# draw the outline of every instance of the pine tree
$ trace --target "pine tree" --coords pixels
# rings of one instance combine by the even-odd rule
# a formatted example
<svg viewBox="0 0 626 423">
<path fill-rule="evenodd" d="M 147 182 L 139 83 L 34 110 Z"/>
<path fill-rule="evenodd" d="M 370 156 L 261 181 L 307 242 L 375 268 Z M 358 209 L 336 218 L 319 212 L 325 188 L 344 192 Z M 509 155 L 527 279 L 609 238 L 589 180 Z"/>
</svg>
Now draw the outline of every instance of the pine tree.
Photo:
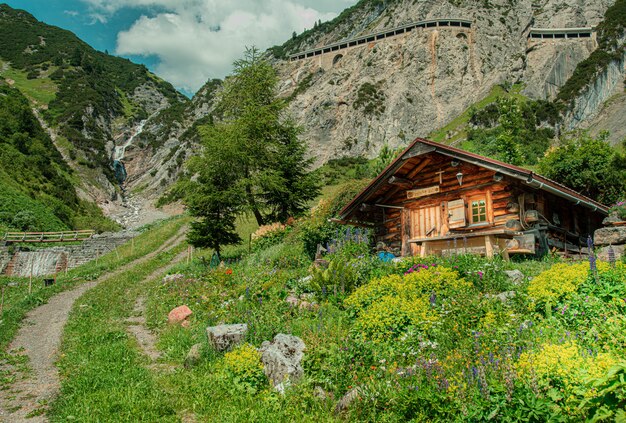
<svg viewBox="0 0 626 423">
<path fill-rule="evenodd" d="M 191 223 L 191 229 L 188 235 L 189 242 L 196 247 L 213 248 L 220 257 L 222 246 L 240 243 L 241 239 L 237 233 L 235 225 L 236 218 L 243 209 L 243 197 L 238 181 L 240 171 L 237 161 L 237 152 L 234 141 L 235 134 L 229 132 L 224 128 L 217 129 L 210 127 L 205 127 L 200 130 L 202 145 L 202 154 L 189 160 L 188 166 L 193 178 L 185 183 L 185 203 L 191 215 L 198 219 Z"/>
<path fill-rule="evenodd" d="M 193 246 L 213 248 L 219 255 L 222 246 L 242 242 L 235 228 L 236 217 L 245 212 L 253 213 L 259 225 L 274 221 L 285 221 L 290 217 L 296 217 L 305 211 L 308 203 L 318 195 L 319 187 L 308 170 L 312 162 L 306 156 L 306 145 L 298 138 L 301 131 L 285 114 L 286 103 L 277 97 L 277 76 L 271 65 L 261 58 L 257 50 L 253 48 L 247 51 L 244 58 L 235 62 L 233 75 L 226 80 L 218 102 L 217 113 L 221 118 L 209 126 L 201 127 L 199 131 L 202 144 L 202 153 L 188 161 L 188 171 L 193 177 L 177 188 L 185 193 L 184 200 L 191 215 L 198 219 L 190 226 L 189 241 Z"/>
</svg>

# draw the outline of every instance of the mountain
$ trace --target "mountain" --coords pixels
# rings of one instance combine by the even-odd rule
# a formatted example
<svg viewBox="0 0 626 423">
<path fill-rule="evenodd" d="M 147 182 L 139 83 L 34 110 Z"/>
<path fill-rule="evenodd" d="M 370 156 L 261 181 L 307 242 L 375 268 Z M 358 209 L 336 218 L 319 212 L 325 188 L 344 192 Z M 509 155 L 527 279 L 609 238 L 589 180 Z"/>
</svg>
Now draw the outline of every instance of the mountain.
<svg viewBox="0 0 626 423">
<path fill-rule="evenodd" d="M 564 116 L 560 129 L 568 130 L 587 125 L 597 116 L 605 101 L 614 95 L 623 95 L 624 67 L 623 33 L 624 2 L 607 0 L 522 0 L 514 2 L 506 0 L 391 1 L 362 0 L 333 21 L 319 25 L 269 51 L 280 74 L 282 95 L 291 99 L 290 111 L 305 130 L 303 135 L 315 152 L 318 164 L 335 157 L 356 156 L 374 157 L 386 143 L 393 148 L 401 147 L 417 136 L 432 136 L 441 141 L 459 142 L 464 139 L 468 111 L 484 107 L 503 93 L 502 87 L 520 97 L 558 102 Z M 586 38 L 537 39 L 538 29 L 598 27 Z M 334 44 L 327 52 L 300 60 L 289 60 L 290 55 Z M 393 32 L 415 22 L 440 20 L 398 35 Z M 352 46 L 350 41 L 375 32 L 391 36 L 387 38 L 368 37 L 364 43 Z M 460 26 L 460 20 L 467 20 L 469 28 Z"/>
<path fill-rule="evenodd" d="M 59 231 L 73 228 L 107 230 L 115 227 L 112 222 L 106 220 L 96 205 L 80 199 L 75 188 L 77 184 L 77 176 L 64 160 L 52 141 L 31 110 L 29 102 L 18 90 L 0 81 L 0 234 L 6 230 L 31 231 Z"/>
<path fill-rule="evenodd" d="M 265 53 L 278 71 L 280 95 L 289 103 L 289 111 L 300 126 L 317 166 L 342 157 L 359 163 L 408 144 L 414 137 L 423 136 L 469 148 L 482 144 L 490 125 L 498 121 L 500 100 L 522 101 L 521 112 L 528 124 L 523 133 L 541 147 L 533 151 L 535 161 L 556 133 L 587 127 L 595 134 L 609 128 L 612 142 L 622 140 L 626 97 L 624 93 L 624 31 L 626 0 L 446 0 L 362 0 L 330 22 L 320 23 Z M 222 80 L 211 79 L 190 101 L 141 65 L 97 51 L 67 31 L 42 23 L 26 12 L 0 5 L 0 77 L 27 99 L 32 112 L 58 152 L 53 161 L 68 176 L 79 200 L 97 203 L 106 214 L 125 224 L 163 215 L 152 204 L 176 181 L 185 161 L 197 149 L 197 126 L 212 123 Z M 72 226 L 70 218 L 62 224 Z"/>
<path fill-rule="evenodd" d="M 147 70 L 145 66 L 132 63 L 128 60 L 97 51 L 68 31 L 40 22 L 27 12 L 13 9 L 5 4 L 0 4 L 0 76 L 12 87 L 16 88 L 30 101 L 31 107 L 69 167 L 77 173 L 77 189 L 80 197 L 106 207 L 116 202 L 124 192 L 119 188 L 128 173 L 124 168 L 126 146 L 132 144 L 145 125 L 148 118 L 156 116 L 162 110 L 174 110 L 190 102 L 169 84 Z M 134 147 L 144 150 L 149 156 L 161 141 L 156 141 Z"/>
</svg>

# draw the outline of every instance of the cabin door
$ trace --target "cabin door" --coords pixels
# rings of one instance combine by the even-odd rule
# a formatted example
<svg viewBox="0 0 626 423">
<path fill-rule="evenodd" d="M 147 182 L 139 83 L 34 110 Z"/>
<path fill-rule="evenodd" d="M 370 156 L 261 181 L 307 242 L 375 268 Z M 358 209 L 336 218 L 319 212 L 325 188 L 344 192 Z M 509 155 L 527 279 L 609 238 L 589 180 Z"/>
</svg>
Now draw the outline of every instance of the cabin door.
<svg viewBox="0 0 626 423">
<path fill-rule="evenodd" d="M 417 209 L 411 211 L 411 238 L 431 238 L 441 235 L 441 227 L 442 223 L 441 214 L 441 206 L 430 206 Z"/>
</svg>

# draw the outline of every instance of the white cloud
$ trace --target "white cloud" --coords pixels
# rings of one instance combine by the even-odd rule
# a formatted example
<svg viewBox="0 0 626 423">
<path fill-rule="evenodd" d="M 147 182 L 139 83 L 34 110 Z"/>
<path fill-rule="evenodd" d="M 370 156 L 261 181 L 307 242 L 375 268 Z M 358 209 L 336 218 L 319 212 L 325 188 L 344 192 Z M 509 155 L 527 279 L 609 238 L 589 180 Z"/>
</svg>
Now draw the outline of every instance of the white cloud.
<svg viewBox="0 0 626 423">
<path fill-rule="evenodd" d="M 63 13 L 70 16 L 75 17 L 79 15 L 79 12 L 75 10 L 64 10 Z"/>
<path fill-rule="evenodd" d="M 262 0 L 82 0 L 89 4 L 94 19 L 101 21 L 124 7 L 149 8 L 156 12 L 149 16 L 143 16 L 134 22 L 129 29 L 118 34 L 117 53 L 123 55 L 156 56 L 160 59 L 155 72 L 179 88 L 194 92 L 210 78 L 223 77 L 230 73 L 233 61 L 241 57 L 246 46 L 254 45 L 261 49 L 282 43 L 290 37 L 293 31 L 299 32 L 311 27 L 319 18 L 323 21 L 331 19 L 346 7 L 354 4 L 357 0 Z"/>
</svg>

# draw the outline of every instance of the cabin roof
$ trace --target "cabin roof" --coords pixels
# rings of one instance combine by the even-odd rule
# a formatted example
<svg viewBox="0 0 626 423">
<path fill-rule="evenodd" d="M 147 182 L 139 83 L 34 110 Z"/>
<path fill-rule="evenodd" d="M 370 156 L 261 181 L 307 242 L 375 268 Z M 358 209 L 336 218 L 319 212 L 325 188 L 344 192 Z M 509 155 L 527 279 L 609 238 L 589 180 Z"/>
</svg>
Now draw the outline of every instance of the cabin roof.
<svg viewBox="0 0 626 423">
<path fill-rule="evenodd" d="M 342 209 L 339 215 L 342 220 L 348 219 L 360 204 L 367 202 L 384 184 L 394 174 L 411 158 L 431 153 L 437 153 L 480 166 L 492 170 L 521 181 L 530 187 L 548 192 L 570 201 L 576 205 L 581 205 L 590 209 L 608 215 L 608 207 L 558 183 L 526 169 L 436 142 L 421 138 L 417 138 L 384 170 L 348 204 Z"/>
</svg>

